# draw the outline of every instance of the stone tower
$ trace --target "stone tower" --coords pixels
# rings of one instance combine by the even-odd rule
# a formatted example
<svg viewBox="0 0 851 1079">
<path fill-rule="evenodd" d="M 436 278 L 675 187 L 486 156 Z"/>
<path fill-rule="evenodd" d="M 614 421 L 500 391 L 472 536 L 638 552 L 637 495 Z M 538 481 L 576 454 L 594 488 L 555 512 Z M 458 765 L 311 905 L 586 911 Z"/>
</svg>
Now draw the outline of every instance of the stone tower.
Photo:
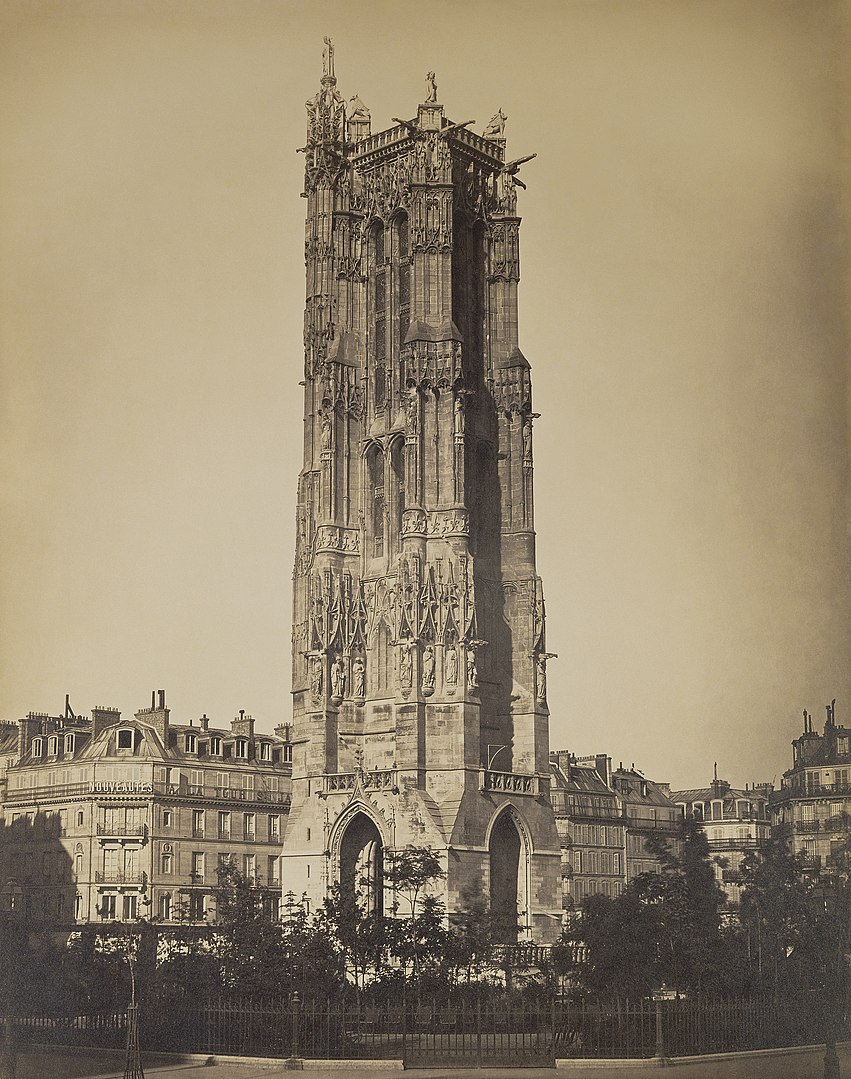
<svg viewBox="0 0 851 1079">
<path fill-rule="evenodd" d="M 441 857 L 446 877 L 439 887 L 450 913 L 480 894 L 503 923 L 505 938 L 549 939 L 561 930 L 559 842 L 549 798 L 548 723 L 544 602 L 535 564 L 532 477 L 532 412 L 530 366 L 518 348 L 519 219 L 516 212 L 519 161 L 506 162 L 501 110 L 480 135 L 445 118 L 432 72 L 416 116 L 372 135 L 370 114 L 357 95 L 346 105 L 335 84 L 333 45 L 326 39 L 320 90 L 307 102 L 304 369 L 304 462 L 298 485 L 293 638 L 294 752 L 292 802 L 284 843 L 283 886 L 319 904 L 334 883 L 356 889 L 373 909 L 389 906 L 381 872 L 389 852 L 411 845 L 431 847 Z"/>
</svg>

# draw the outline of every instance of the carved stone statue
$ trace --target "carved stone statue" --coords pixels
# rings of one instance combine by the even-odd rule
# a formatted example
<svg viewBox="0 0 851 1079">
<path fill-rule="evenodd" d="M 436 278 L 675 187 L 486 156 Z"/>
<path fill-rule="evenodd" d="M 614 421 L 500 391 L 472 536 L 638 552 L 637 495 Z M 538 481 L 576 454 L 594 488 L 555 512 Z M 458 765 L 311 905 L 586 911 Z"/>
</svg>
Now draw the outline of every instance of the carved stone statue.
<svg viewBox="0 0 851 1079">
<path fill-rule="evenodd" d="M 429 71 L 426 76 L 427 93 L 426 96 L 426 103 L 437 103 L 437 86 L 435 74 L 433 71 Z"/>
<path fill-rule="evenodd" d="M 413 670 L 411 653 L 409 645 L 406 643 L 401 646 L 400 665 L 400 682 L 403 689 L 410 689 L 412 685 Z"/>
<path fill-rule="evenodd" d="M 415 388 L 411 388 L 406 407 L 406 426 L 409 434 L 416 434 L 418 429 L 419 411 L 419 407 L 418 393 Z"/>
<path fill-rule="evenodd" d="M 454 403 L 454 434 L 457 439 L 463 439 L 465 430 L 465 408 L 463 395 L 459 393 L 456 395 Z"/>
<path fill-rule="evenodd" d="M 467 645 L 466 658 L 467 678 L 468 688 L 473 689 L 478 688 L 478 676 L 475 650 L 471 645 Z"/>
<path fill-rule="evenodd" d="M 483 137 L 502 138 L 504 135 L 504 130 L 507 117 L 502 111 L 501 106 L 497 113 L 491 119 L 486 126 L 483 132 Z"/>
<path fill-rule="evenodd" d="M 528 465 L 532 465 L 532 418 L 527 415 L 523 421 L 522 435 L 523 441 L 523 462 Z"/>
<path fill-rule="evenodd" d="M 342 662 L 340 656 L 335 656 L 334 660 L 331 667 L 331 694 L 332 698 L 343 698 L 345 691 L 345 675 Z"/>
<path fill-rule="evenodd" d="M 323 678 L 323 667 L 321 657 L 315 656 L 311 659 L 310 671 L 311 693 L 313 701 L 318 703 L 321 699 Z"/>
<path fill-rule="evenodd" d="M 454 645 L 450 645 L 446 650 L 445 669 L 445 680 L 448 684 L 453 685 L 457 684 L 458 663 L 457 650 Z"/>
<path fill-rule="evenodd" d="M 424 650 L 423 655 L 423 665 L 422 684 L 424 689 L 433 689 L 435 681 L 435 656 L 434 649 L 431 645 L 427 645 Z"/>
<path fill-rule="evenodd" d="M 353 660 L 352 667 L 352 689 L 353 697 L 359 699 L 364 698 L 365 694 L 365 665 L 363 659 L 358 656 Z"/>
<path fill-rule="evenodd" d="M 323 413 L 321 420 L 321 451 L 323 455 L 331 452 L 331 442 L 332 428 L 330 412 L 327 411 Z"/>
<path fill-rule="evenodd" d="M 368 121 L 372 118 L 369 110 L 356 93 L 350 98 L 349 121 Z"/>
<path fill-rule="evenodd" d="M 539 655 L 536 662 L 537 674 L 537 684 L 536 695 L 538 701 L 545 702 L 547 697 L 547 669 L 546 671 L 547 657 L 544 655 Z"/>
<path fill-rule="evenodd" d="M 334 47 L 331 38 L 325 35 L 324 39 L 323 60 L 323 76 L 334 76 Z"/>
</svg>

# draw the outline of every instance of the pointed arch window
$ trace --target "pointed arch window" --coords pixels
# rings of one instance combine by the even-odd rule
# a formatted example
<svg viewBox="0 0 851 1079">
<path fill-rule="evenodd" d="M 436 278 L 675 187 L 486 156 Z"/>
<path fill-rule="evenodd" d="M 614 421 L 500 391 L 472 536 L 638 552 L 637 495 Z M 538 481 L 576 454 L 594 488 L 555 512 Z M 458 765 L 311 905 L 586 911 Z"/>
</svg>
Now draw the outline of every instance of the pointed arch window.
<svg viewBox="0 0 851 1079">
<path fill-rule="evenodd" d="M 386 274 L 384 244 L 384 223 L 379 221 L 373 224 L 371 231 L 371 239 L 373 274 L 373 401 L 376 411 L 383 409 L 386 403 L 387 390 L 386 343 Z"/>
<path fill-rule="evenodd" d="M 395 258 L 398 284 L 398 305 L 397 320 L 398 342 L 400 353 L 404 345 L 410 321 L 410 263 L 408 218 L 406 214 L 400 213 L 394 221 Z M 401 386 L 404 380 L 400 380 Z"/>
<path fill-rule="evenodd" d="M 366 459 L 367 481 L 367 504 L 365 508 L 368 528 L 368 549 L 373 557 L 383 557 L 385 551 L 384 544 L 385 496 L 384 469 L 384 460 L 381 446 L 373 445 L 368 448 Z"/>
<path fill-rule="evenodd" d="M 389 532 L 393 549 L 391 555 L 399 554 L 401 547 L 402 519 L 405 507 L 405 441 L 402 436 L 393 441 L 390 450 L 390 473 L 392 488 L 390 495 L 392 522 Z"/>
</svg>

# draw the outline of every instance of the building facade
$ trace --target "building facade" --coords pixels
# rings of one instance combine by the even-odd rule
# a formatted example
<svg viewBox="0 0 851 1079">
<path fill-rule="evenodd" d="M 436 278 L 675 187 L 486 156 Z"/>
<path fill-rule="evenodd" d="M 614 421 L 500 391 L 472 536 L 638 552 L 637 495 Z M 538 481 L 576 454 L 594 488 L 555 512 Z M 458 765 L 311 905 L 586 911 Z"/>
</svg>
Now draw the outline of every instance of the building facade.
<svg viewBox="0 0 851 1079">
<path fill-rule="evenodd" d="M 551 754 L 552 781 L 551 795 L 562 847 L 562 907 L 567 912 L 578 910 L 583 899 L 594 894 L 602 894 L 613 898 L 621 894 L 626 882 L 626 823 L 621 803 L 611 783 L 611 759 L 604 754 L 580 759 L 566 751 Z"/>
<path fill-rule="evenodd" d="M 124 720 L 116 709 L 92 708 L 91 718 L 32 713 L 15 725 L 15 754 L 7 768 L 0 841 L 0 906 L 31 923 L 60 927 L 81 923 L 153 919 L 166 924 L 211 922 L 215 917 L 212 893 L 217 884 L 217 866 L 226 860 L 266 890 L 270 910 L 276 911 L 281 897 L 280 850 L 289 799 L 291 747 L 286 726 L 273 736 L 256 733 L 253 719 L 241 712 L 228 729 L 212 726 L 206 716 L 187 725 L 172 723 L 162 690 L 147 708 Z"/>
<path fill-rule="evenodd" d="M 628 883 L 641 873 L 661 872 L 661 859 L 646 843 L 651 835 L 662 839 L 677 852 L 682 814 L 669 795 L 667 784 L 654 783 L 633 768 L 613 770 L 611 758 L 604 754 L 578 758 L 565 750 L 551 753 L 551 794 L 562 850 L 562 905 L 566 912 L 577 911 L 586 896 L 600 894 L 613 898 L 621 894 Z"/>
<path fill-rule="evenodd" d="M 626 877 L 628 881 L 643 873 L 661 871 L 661 859 L 647 843 L 652 836 L 663 842 L 676 854 L 679 850 L 679 828 L 682 815 L 680 810 L 671 799 L 669 784 L 656 782 L 648 779 L 633 766 L 627 769 L 621 764 L 612 774 L 612 784 L 621 803 L 626 826 Z"/>
<path fill-rule="evenodd" d="M 804 731 L 793 742 L 793 765 L 783 776 L 781 787 L 772 792 L 770 806 L 773 834 L 786 842 L 792 852 L 804 854 L 804 869 L 815 875 L 829 869 L 832 854 L 846 845 L 851 837 L 851 729 L 836 723 L 835 713 L 836 705 L 834 700 L 826 709 L 826 719 L 822 734 L 814 731 L 812 719 L 808 712 L 804 711 Z"/>
<path fill-rule="evenodd" d="M 713 860 L 716 879 L 723 890 L 730 906 L 738 906 L 741 895 L 741 881 L 740 864 L 745 854 L 762 849 L 771 837 L 768 788 L 761 785 L 743 789 L 732 788 L 728 782 L 718 779 L 716 775 L 709 787 L 672 792 L 671 796 L 685 817 L 692 817 L 702 822 Z"/>
<path fill-rule="evenodd" d="M 415 115 L 373 135 L 369 112 L 358 97 L 346 104 L 337 89 L 332 45 L 327 44 L 319 91 L 307 102 L 304 411 L 304 461 L 298 484 L 293 633 L 294 758 L 292 807 L 285 836 L 284 861 L 297 887 L 318 904 L 333 886 L 356 889 L 371 910 L 384 907 L 383 865 L 395 849 L 428 845 L 440 856 L 446 877 L 437 889 L 452 913 L 481 891 L 504 926 L 506 938 L 557 935 L 561 916 L 559 840 L 550 803 L 545 622 L 541 580 L 536 573 L 532 483 L 532 405 L 530 367 L 518 346 L 517 295 L 519 276 L 518 160 L 508 161 L 501 112 L 479 134 L 446 118 L 432 73 Z"/>
</svg>

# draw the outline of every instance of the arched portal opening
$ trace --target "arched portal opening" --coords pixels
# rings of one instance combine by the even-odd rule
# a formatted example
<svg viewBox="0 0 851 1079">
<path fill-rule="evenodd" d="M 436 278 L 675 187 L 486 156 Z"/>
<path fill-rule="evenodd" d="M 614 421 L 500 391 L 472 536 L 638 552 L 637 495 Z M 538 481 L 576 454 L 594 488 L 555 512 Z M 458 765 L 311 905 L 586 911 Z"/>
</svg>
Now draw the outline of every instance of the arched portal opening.
<svg viewBox="0 0 851 1079">
<path fill-rule="evenodd" d="M 508 812 L 503 812 L 492 829 L 489 844 L 490 880 L 490 908 L 497 940 L 502 943 L 516 943 L 519 926 L 519 901 L 521 897 L 521 871 L 523 867 L 521 837 L 515 824 Z"/>
<path fill-rule="evenodd" d="M 354 899 L 365 913 L 379 915 L 383 914 L 383 846 L 381 836 L 374 822 L 365 813 L 357 813 L 347 826 L 343 835 L 340 850 L 340 885 L 344 897 Z"/>
</svg>

